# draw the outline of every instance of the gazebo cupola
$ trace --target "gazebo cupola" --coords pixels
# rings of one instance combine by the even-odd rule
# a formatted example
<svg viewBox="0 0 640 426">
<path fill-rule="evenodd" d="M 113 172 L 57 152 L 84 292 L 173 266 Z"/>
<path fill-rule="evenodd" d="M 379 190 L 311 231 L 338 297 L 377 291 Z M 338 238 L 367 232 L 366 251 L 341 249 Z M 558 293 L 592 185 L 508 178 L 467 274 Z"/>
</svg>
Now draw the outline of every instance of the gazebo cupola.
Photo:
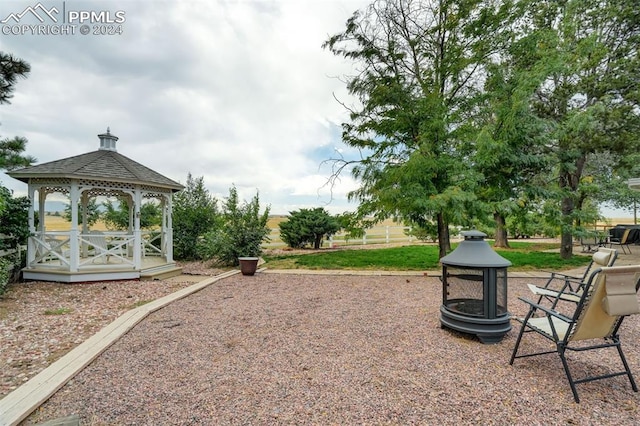
<svg viewBox="0 0 640 426">
<path fill-rule="evenodd" d="M 111 134 L 109 128 L 107 128 L 107 132 L 103 134 L 98 135 L 100 142 L 100 150 L 105 150 L 117 152 L 116 145 L 117 140 L 118 142 L 118 137 Z"/>
<path fill-rule="evenodd" d="M 24 279 L 65 282 L 76 282 L 133 279 L 156 273 L 169 274 L 178 270 L 173 259 L 172 219 L 172 194 L 183 189 L 182 185 L 117 152 L 116 145 L 118 138 L 107 129 L 107 133 L 99 134 L 100 146 L 98 150 L 9 172 L 8 175 L 27 184 L 31 206 L 29 212 L 29 226 L 31 233 L 28 241 L 27 264 L 23 271 Z M 90 201 L 98 197 L 115 198 L 129 206 L 129 228 L 111 231 L 92 230 L 87 212 Z M 53 230 L 46 226 L 45 204 L 47 196 L 55 193 L 68 196 L 71 216 L 70 230 Z M 157 202 L 162 212 L 160 229 L 141 229 L 141 206 L 146 201 Z M 37 224 L 34 208 L 36 201 L 39 207 Z"/>
</svg>

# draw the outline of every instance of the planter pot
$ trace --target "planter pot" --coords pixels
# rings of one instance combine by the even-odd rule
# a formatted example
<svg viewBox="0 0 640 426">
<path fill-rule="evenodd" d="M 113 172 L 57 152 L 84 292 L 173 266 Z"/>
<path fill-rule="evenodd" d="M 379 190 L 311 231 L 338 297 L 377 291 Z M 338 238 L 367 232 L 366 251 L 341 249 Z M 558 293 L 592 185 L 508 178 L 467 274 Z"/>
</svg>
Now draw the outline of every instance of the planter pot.
<svg viewBox="0 0 640 426">
<path fill-rule="evenodd" d="M 250 276 L 254 275 L 257 269 L 257 266 L 259 259 L 258 257 L 239 257 L 238 260 L 239 260 L 241 273 L 244 275 Z"/>
</svg>

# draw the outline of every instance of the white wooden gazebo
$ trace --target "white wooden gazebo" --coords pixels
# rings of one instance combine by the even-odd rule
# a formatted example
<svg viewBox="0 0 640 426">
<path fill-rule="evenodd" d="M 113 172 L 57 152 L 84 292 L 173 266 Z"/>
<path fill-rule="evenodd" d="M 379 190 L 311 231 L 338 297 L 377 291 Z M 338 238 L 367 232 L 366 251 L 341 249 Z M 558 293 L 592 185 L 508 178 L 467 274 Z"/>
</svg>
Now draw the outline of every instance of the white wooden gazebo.
<svg viewBox="0 0 640 426">
<path fill-rule="evenodd" d="M 116 149 L 117 138 L 107 129 L 107 133 L 98 135 L 101 144 L 97 151 L 24 168 L 6 174 L 27 184 L 31 206 L 29 210 L 29 227 L 31 234 L 28 240 L 26 267 L 22 270 L 24 279 L 73 283 L 78 282 L 116 280 L 175 275 L 180 273 L 173 260 L 172 223 L 172 194 L 184 188 L 180 184 L 118 153 Z M 129 209 L 129 229 L 125 231 L 96 231 L 90 229 L 86 214 L 90 200 L 96 197 L 116 197 L 127 202 Z M 47 196 L 55 193 L 67 195 L 70 199 L 71 217 L 71 230 L 51 230 L 46 227 L 45 203 Z M 140 209 L 143 201 L 156 199 L 163 211 L 160 230 L 144 231 L 140 229 Z M 38 201 L 38 224 L 35 217 L 35 200 Z"/>
</svg>

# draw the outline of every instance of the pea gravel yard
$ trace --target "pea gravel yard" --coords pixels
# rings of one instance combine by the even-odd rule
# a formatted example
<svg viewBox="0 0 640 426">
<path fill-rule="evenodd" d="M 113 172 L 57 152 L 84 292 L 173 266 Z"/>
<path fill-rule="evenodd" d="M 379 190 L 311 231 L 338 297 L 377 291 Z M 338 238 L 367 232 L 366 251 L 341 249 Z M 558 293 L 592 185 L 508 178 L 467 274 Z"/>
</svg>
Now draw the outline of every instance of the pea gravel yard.
<svg viewBox="0 0 640 426">
<path fill-rule="evenodd" d="M 578 385 L 582 403 L 575 404 L 558 356 L 552 355 L 517 360 L 512 367 L 508 363 L 519 326 L 514 320 L 512 331 L 497 345 L 484 345 L 474 338 L 440 328 L 439 318 L 442 290 L 439 278 L 426 276 L 322 275 L 259 273 L 251 278 L 235 275 L 215 283 L 148 316 L 88 366 L 23 422 L 30 425 L 61 417 L 79 415 L 82 425 L 259 424 L 491 424 L 500 425 L 523 424 L 617 425 L 638 424 L 640 397 L 623 377 Z M 576 378 L 593 369 L 607 371 L 612 364 L 618 368 L 617 354 L 611 350 L 568 354 Z M 640 326 L 637 315 L 627 319 L 621 331 L 624 349 L 633 372 L 640 379 Z M 509 312 L 522 317 L 526 306 L 516 298 L 527 294 L 526 279 L 509 279 Z M 522 349 L 550 346 L 541 338 L 530 336 Z M 87 328 L 78 317 L 66 325 L 74 330 Z M 36 339 L 57 340 L 56 332 L 40 335 Z M 134 289 L 145 290 L 131 285 L 131 299 L 136 300 Z"/>
</svg>

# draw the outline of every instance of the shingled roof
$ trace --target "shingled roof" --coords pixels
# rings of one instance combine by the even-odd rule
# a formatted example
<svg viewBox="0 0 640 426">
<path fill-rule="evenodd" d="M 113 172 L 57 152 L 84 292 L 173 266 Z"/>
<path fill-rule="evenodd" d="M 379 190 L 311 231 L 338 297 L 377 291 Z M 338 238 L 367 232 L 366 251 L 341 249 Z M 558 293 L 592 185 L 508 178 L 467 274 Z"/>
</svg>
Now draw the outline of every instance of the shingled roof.
<svg viewBox="0 0 640 426">
<path fill-rule="evenodd" d="M 87 153 L 12 171 L 6 174 L 27 184 L 31 178 L 59 178 L 86 179 L 115 182 L 125 182 L 134 184 L 149 185 L 178 191 L 184 188 L 182 185 L 127 157 L 116 152 L 115 143 L 118 139 L 107 130 L 106 134 L 98 135 L 102 144 L 99 150 Z"/>
</svg>

